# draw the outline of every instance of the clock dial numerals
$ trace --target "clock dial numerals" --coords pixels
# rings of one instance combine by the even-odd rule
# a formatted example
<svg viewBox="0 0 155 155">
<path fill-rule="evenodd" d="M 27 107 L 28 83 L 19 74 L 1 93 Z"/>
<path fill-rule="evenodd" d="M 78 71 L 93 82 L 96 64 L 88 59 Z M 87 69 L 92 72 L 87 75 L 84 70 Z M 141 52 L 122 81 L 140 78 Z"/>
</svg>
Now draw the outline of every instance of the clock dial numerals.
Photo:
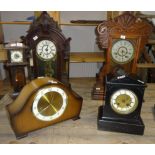
<svg viewBox="0 0 155 155">
<path fill-rule="evenodd" d="M 21 51 L 11 51 L 11 62 L 15 62 L 18 63 L 23 62 L 23 55 Z"/>
<path fill-rule="evenodd" d="M 138 99 L 136 95 L 132 91 L 125 89 L 121 89 L 113 93 L 113 95 L 111 97 L 110 103 L 112 108 L 116 113 L 123 114 L 129 114 L 131 113 L 137 108 L 138 104 Z"/>
<path fill-rule="evenodd" d="M 111 54 L 112 58 L 116 63 L 123 64 L 130 62 L 133 58 L 134 56 L 134 48 L 131 42 L 126 40 L 120 40 L 118 41 L 113 44 Z"/>
<path fill-rule="evenodd" d="M 65 110 L 65 109 L 67 105 L 67 96 L 65 92 L 61 89 L 57 87 L 51 87 L 53 88 L 48 88 L 42 89 L 37 93 L 33 103 L 32 110 L 35 117 L 40 120 L 45 121 L 50 121 L 55 119 L 62 115 Z"/>
<path fill-rule="evenodd" d="M 37 50 L 37 56 L 41 59 L 45 61 L 48 61 L 55 58 L 56 54 L 56 47 L 54 43 L 52 41 L 48 40 L 44 40 L 40 41 L 37 45 L 36 52 Z"/>
</svg>

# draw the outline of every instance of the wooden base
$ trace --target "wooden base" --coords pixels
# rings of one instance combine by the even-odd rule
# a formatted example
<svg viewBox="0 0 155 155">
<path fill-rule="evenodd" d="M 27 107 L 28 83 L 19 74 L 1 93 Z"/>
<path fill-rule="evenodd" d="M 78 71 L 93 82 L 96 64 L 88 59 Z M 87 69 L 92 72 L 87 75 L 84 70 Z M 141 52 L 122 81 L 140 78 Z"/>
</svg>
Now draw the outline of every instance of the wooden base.
<svg viewBox="0 0 155 155">
<path fill-rule="evenodd" d="M 102 84 L 98 82 L 94 85 L 92 92 L 91 91 L 91 95 L 93 100 L 104 100 L 105 96 L 105 92 L 104 89 L 103 84 Z"/>
<path fill-rule="evenodd" d="M 13 100 L 15 100 L 18 96 L 20 93 L 21 92 L 14 92 L 10 95 Z"/>
<path fill-rule="evenodd" d="M 142 135 L 144 134 L 144 129 L 145 127 L 141 118 L 140 118 L 134 122 L 130 122 L 122 121 L 115 119 L 115 120 L 110 117 L 104 117 L 104 107 L 102 106 L 100 106 L 98 112 L 98 117 L 97 121 L 98 129 L 100 130 L 111 131 L 127 133 L 131 134 Z"/>
<path fill-rule="evenodd" d="M 18 140 L 24 138 L 28 136 L 28 134 L 24 133 L 26 134 L 18 135 L 16 133 L 16 139 Z"/>
<path fill-rule="evenodd" d="M 75 121 L 81 118 L 79 117 L 81 116 L 77 116 L 71 119 L 74 121 Z"/>
</svg>

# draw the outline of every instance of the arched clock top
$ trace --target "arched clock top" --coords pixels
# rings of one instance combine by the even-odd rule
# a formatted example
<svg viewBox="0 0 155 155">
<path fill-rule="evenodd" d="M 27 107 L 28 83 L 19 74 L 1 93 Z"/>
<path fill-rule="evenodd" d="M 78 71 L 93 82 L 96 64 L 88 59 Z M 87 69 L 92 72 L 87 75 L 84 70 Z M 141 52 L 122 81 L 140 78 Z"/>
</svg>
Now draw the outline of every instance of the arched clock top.
<svg viewBox="0 0 155 155">
<path fill-rule="evenodd" d="M 135 17 L 135 16 L 128 12 L 125 12 L 125 13 L 112 19 L 107 21 L 103 21 L 102 23 L 98 25 L 96 29 L 97 37 L 98 42 L 100 47 L 105 48 L 109 47 L 108 46 L 108 41 L 107 37 L 111 36 L 122 35 L 129 36 L 133 35 L 135 36 L 139 36 L 143 37 L 143 36 L 148 38 L 150 35 L 152 31 L 152 25 L 148 23 L 149 22 L 145 20 L 140 18 Z"/>
</svg>

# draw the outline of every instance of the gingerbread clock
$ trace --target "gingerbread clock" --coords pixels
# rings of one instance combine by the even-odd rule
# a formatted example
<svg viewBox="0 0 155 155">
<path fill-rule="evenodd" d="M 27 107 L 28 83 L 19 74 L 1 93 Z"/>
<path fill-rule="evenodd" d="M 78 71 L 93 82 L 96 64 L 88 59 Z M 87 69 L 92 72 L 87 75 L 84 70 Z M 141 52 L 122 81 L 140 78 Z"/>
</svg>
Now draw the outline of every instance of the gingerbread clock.
<svg viewBox="0 0 155 155">
<path fill-rule="evenodd" d="M 33 22 L 30 27 L 26 36 L 22 38 L 24 43 L 29 47 L 30 62 L 31 70 L 30 72 L 33 73 L 32 77 L 37 78 L 35 77 L 44 76 L 53 77 L 57 79 L 67 85 L 68 85 L 69 77 L 69 58 L 70 42 L 70 38 L 66 39 L 58 25 L 56 21 L 55 21 L 49 16 L 47 12 L 42 12 L 40 16 L 36 19 Z"/>
<path fill-rule="evenodd" d="M 125 12 L 125 13 L 111 20 L 102 22 L 102 23 L 97 26 L 96 30 L 97 38 L 97 42 L 100 48 L 102 49 L 106 49 L 105 55 L 106 59 L 106 61 L 101 68 L 97 78 L 96 83 L 93 88 L 92 94 L 92 98 L 95 99 L 104 99 L 104 93 L 105 95 L 104 88 L 105 83 L 104 80 L 106 75 L 111 72 L 117 67 L 123 68 L 125 72 L 130 73 L 136 73 L 138 60 L 141 55 L 148 40 L 149 35 L 152 31 L 152 26 L 145 20 L 143 20 L 139 18 L 137 18 L 130 13 L 129 12 Z"/>
</svg>

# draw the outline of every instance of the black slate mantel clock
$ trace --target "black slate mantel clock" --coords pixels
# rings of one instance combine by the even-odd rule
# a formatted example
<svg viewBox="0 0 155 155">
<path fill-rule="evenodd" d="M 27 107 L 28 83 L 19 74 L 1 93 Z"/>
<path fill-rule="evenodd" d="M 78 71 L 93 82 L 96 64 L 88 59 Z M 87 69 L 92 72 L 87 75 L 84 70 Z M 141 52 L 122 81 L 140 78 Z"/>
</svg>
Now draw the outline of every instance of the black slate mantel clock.
<svg viewBox="0 0 155 155">
<path fill-rule="evenodd" d="M 139 80 L 134 74 L 129 75 L 113 76 L 109 74 L 106 77 L 106 91 L 105 102 L 105 106 L 101 106 L 99 107 L 98 118 L 98 129 L 100 130 L 104 130 L 120 132 L 128 133 L 133 134 L 143 135 L 144 131 L 144 127 L 145 127 L 142 120 L 140 116 L 142 105 L 143 100 L 144 92 L 146 86 L 143 81 Z"/>
<path fill-rule="evenodd" d="M 38 18 L 34 20 L 30 27 L 26 36 L 24 37 L 20 37 L 22 38 L 24 43 L 29 47 L 28 52 L 29 50 L 31 71 L 33 78 L 34 78 L 42 76 L 54 77 L 55 78 L 67 85 L 69 85 L 69 58 L 70 42 L 70 38 L 66 39 L 58 25 L 56 21 L 55 21 L 49 16 L 47 12 L 43 11 L 41 14 Z"/>
</svg>

